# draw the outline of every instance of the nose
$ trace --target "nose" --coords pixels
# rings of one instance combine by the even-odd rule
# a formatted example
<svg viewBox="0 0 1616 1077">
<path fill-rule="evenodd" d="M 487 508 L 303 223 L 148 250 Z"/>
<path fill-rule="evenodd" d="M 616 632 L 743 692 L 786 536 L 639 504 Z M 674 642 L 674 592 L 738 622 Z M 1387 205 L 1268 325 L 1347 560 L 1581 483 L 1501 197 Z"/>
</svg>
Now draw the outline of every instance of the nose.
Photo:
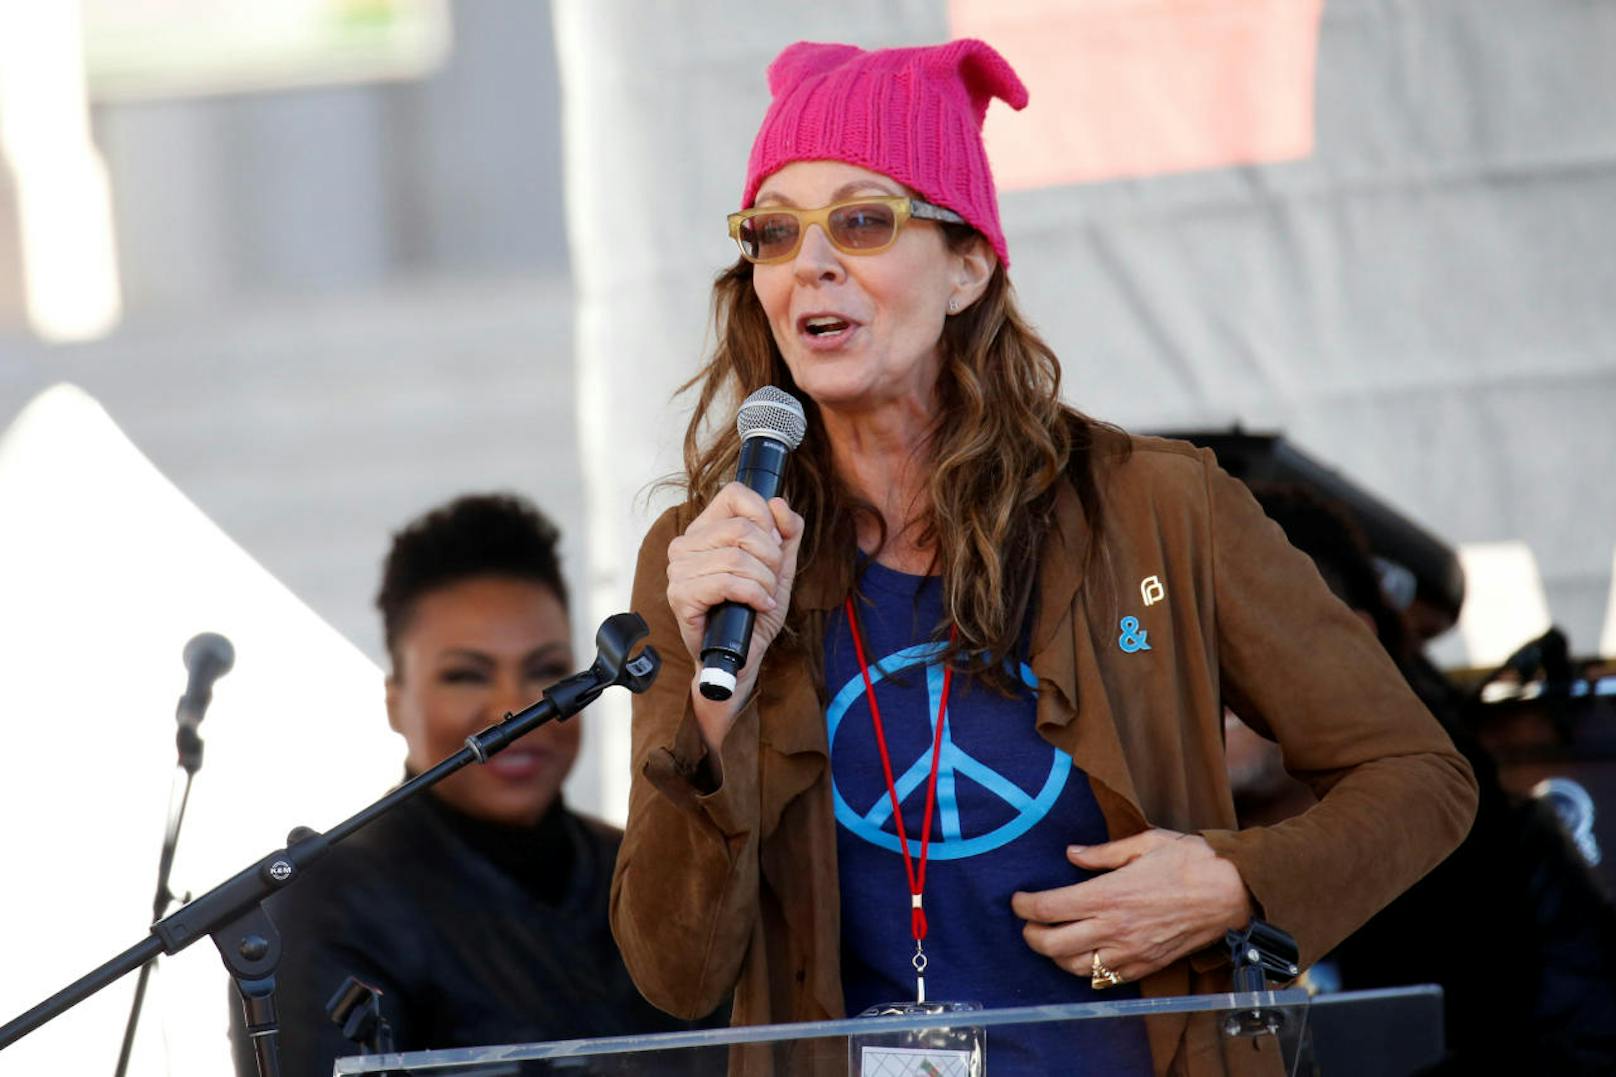
<svg viewBox="0 0 1616 1077">
<path fill-rule="evenodd" d="M 498 679 L 496 689 L 489 697 L 490 712 L 488 719 L 492 722 L 500 721 L 508 714 L 516 713 L 537 700 L 528 696 L 529 692 L 519 671 L 513 671 L 501 675 Z"/>
<path fill-rule="evenodd" d="M 814 224 L 807 228 L 793 263 L 794 275 L 803 283 L 839 280 L 844 274 L 840 253 L 830 241 L 820 225 Z"/>
</svg>

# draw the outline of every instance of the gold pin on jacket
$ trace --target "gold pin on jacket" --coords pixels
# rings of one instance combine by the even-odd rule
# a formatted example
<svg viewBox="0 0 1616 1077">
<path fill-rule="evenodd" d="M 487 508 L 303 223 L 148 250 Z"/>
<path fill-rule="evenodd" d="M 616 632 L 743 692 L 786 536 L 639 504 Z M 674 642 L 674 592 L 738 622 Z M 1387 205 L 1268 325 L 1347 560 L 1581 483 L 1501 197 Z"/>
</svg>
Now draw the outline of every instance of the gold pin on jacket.
<svg viewBox="0 0 1616 1077">
<path fill-rule="evenodd" d="M 1156 574 L 1143 579 L 1140 584 L 1141 597 L 1146 607 L 1151 606 L 1165 598 L 1165 590 L 1163 585 Z"/>
</svg>

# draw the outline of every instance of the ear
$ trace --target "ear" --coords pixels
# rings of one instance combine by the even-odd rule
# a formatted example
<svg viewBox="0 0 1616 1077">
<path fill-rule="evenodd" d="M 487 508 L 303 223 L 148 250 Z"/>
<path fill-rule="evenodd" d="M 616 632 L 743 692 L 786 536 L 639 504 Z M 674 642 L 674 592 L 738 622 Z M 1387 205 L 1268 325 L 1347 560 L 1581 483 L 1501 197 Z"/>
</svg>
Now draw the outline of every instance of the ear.
<svg viewBox="0 0 1616 1077">
<path fill-rule="evenodd" d="M 400 711 L 401 707 L 400 699 L 402 688 L 395 673 L 387 676 L 384 683 L 385 687 L 385 699 L 389 725 L 396 732 L 403 733 Z"/>
<path fill-rule="evenodd" d="M 922 55 L 930 73 L 939 78 L 957 77 L 969 94 L 976 123 L 981 126 L 991 100 L 997 97 L 1019 112 L 1028 103 L 1028 91 L 1010 64 L 993 47 L 978 39 L 959 39 L 942 48 L 923 50 Z"/>
<path fill-rule="evenodd" d="M 864 54 L 863 50 L 851 45 L 800 41 L 786 47 L 770 65 L 767 71 L 767 79 L 772 97 L 779 97 L 813 77 L 824 74 Z"/>
<path fill-rule="evenodd" d="M 967 246 L 955 252 L 958 262 L 954 286 L 948 297 L 956 303 L 956 313 L 965 310 L 980 298 L 989 283 L 998 264 L 997 255 L 986 239 L 978 233 Z"/>
</svg>

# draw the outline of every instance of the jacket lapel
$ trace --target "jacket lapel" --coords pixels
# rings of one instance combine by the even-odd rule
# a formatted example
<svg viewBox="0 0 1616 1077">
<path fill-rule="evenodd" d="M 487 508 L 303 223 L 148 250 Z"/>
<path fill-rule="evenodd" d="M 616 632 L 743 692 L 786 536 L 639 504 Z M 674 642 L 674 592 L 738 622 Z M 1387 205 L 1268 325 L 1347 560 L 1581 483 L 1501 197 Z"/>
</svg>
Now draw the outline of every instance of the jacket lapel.
<svg viewBox="0 0 1616 1077">
<path fill-rule="evenodd" d="M 1095 632 L 1090 622 L 1090 600 L 1105 604 L 1106 578 L 1086 581 L 1091 539 L 1075 489 L 1063 482 L 1056 501 L 1055 524 L 1041 553 L 1037 617 L 1032 639 L 1031 667 L 1040 682 L 1036 724 L 1043 738 L 1068 753 L 1089 778 L 1113 841 L 1149 829 L 1124 752 L 1095 641 L 1109 639 L 1108 632 Z M 1147 1024 L 1156 1073 L 1164 1074 L 1184 1033 L 1184 1015 L 1158 1015 Z M 1186 994 L 1189 988 L 1188 963 L 1179 961 L 1144 979 L 1139 988 L 1145 999 Z"/>
<path fill-rule="evenodd" d="M 1067 752 L 1090 779 L 1113 840 L 1137 833 L 1148 827 L 1125 757 L 1088 622 L 1088 590 L 1084 586 L 1091 539 L 1075 490 L 1064 482 L 1057 495 L 1054 525 L 1041 553 L 1039 601 L 1029 665 L 1040 682 L 1036 724 L 1045 740 Z"/>
<path fill-rule="evenodd" d="M 814 690 L 809 663 L 822 662 L 822 655 L 813 651 L 792 661 L 775 663 L 760 676 L 760 805 L 761 871 L 786 923 L 791 940 L 819 940 L 803 973 L 806 983 L 792 970 L 775 971 L 774 976 L 797 982 L 796 991 L 811 998 L 818 1011 L 794 1009 L 792 1020 L 843 1017 L 845 1004 L 840 981 L 840 910 L 834 815 L 830 802 L 829 751 L 823 708 Z M 805 613 L 823 612 L 841 601 L 837 589 L 846 589 L 828 558 L 804 567 L 792 600 Z M 778 830 L 791 837 L 786 847 L 767 840 Z"/>
</svg>

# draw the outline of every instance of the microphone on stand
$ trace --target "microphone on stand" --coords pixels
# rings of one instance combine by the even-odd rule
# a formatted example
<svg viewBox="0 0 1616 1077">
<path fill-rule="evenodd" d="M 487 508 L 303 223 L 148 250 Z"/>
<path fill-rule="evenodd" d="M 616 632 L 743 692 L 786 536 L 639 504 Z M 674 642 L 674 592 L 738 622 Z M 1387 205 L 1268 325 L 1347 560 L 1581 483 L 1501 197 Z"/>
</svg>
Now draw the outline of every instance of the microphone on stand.
<svg viewBox="0 0 1616 1077">
<path fill-rule="evenodd" d="M 185 645 L 182 655 L 188 674 L 186 689 L 176 705 L 178 763 L 170 798 L 170 809 L 159 860 L 157 884 L 153 904 L 153 922 L 161 922 L 176 899 L 168 884 L 194 775 L 201 767 L 203 746 L 198 730 L 210 702 L 214 683 L 233 668 L 234 650 L 228 639 L 216 633 L 204 632 L 195 636 Z M 115 1071 L 115 1077 L 124 1077 L 128 1069 L 148 982 L 156 963 L 157 952 L 153 951 L 142 963 Z"/>
<path fill-rule="evenodd" d="M 787 456 L 800 445 L 806 431 L 806 416 L 799 401 L 776 386 L 764 386 L 748 396 L 739 409 L 736 426 L 742 440 L 735 479 L 767 500 L 779 495 Z M 729 699 L 736 688 L 738 671 L 745 665 L 755 620 L 755 611 L 748 604 L 725 601 L 709 610 L 701 654 L 703 664 L 698 687 L 705 698 L 721 701 Z"/>
<path fill-rule="evenodd" d="M 549 686 L 540 700 L 467 738 L 463 748 L 323 834 L 296 828 L 287 843 L 152 925 L 148 937 L 0 1027 L 1 1050 L 138 967 L 141 971 L 117 1072 L 120 1077 L 127 1067 L 147 977 L 159 954 L 175 954 L 207 935 L 212 938 L 237 987 L 259 1075 L 278 1076 L 278 1022 L 274 1000 L 275 974 L 282 950 L 280 933 L 261 905 L 264 899 L 301 879 L 308 868 L 333 847 L 405 800 L 467 766 L 484 761 L 542 724 L 570 719 L 610 687 L 623 687 L 638 695 L 649 689 L 661 669 L 661 658 L 651 645 L 639 646 L 650 630 L 638 614 L 620 613 L 603 622 L 596 634 L 597 655 L 589 668 Z M 173 838 L 184 809 L 184 800 L 172 822 L 165 860 L 171 859 Z M 160 880 L 159 897 L 166 891 Z"/>
<path fill-rule="evenodd" d="M 202 744 L 199 735 L 199 727 L 211 702 L 213 684 L 233 668 L 234 650 L 229 640 L 220 634 L 205 631 L 193 637 L 184 647 L 183 660 L 189 674 L 186 689 L 176 705 L 177 735 L 176 742 L 181 766 L 193 774 L 201 766 Z"/>
</svg>

